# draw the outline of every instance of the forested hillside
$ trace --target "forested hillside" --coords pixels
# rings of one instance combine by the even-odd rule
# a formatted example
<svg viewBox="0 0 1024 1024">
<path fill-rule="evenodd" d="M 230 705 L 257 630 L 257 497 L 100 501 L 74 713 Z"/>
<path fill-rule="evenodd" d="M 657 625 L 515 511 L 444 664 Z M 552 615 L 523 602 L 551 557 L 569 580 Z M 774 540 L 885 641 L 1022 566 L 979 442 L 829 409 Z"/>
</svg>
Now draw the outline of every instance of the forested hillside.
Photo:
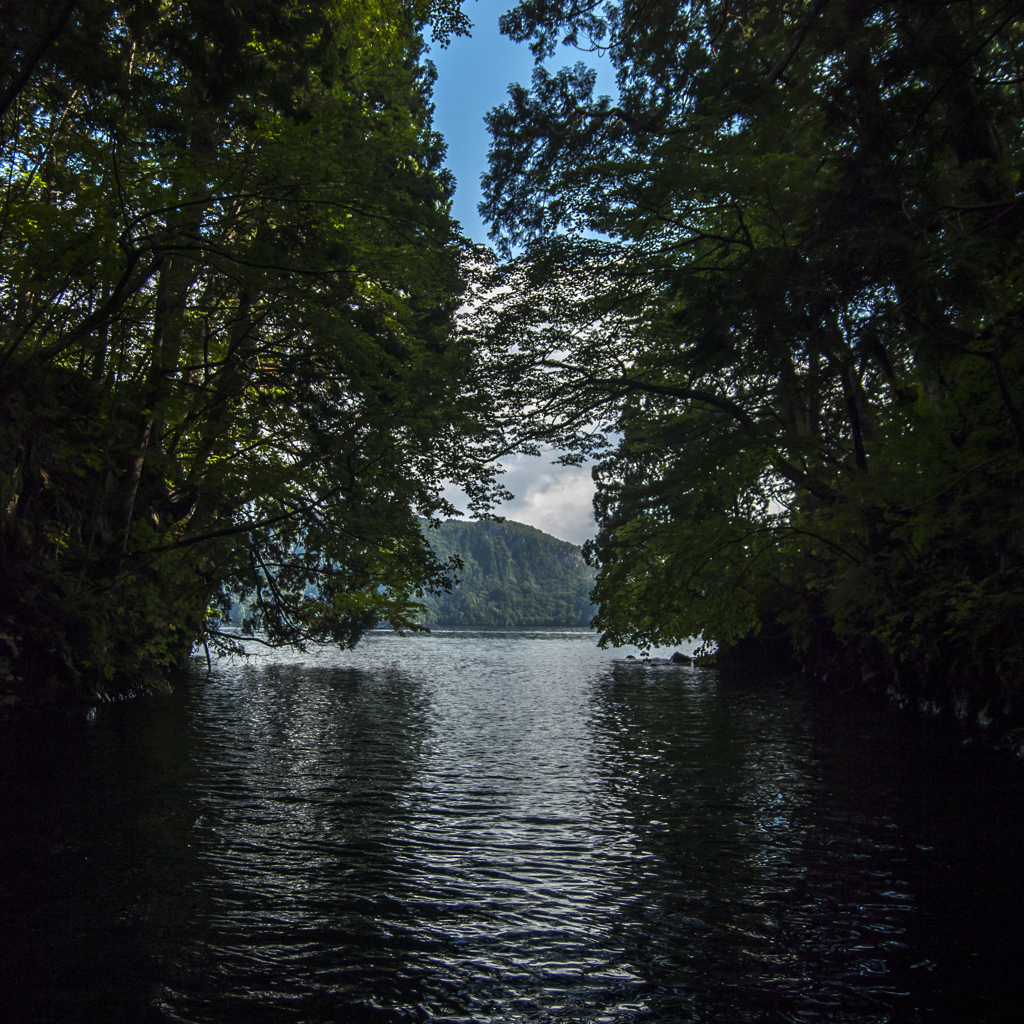
<svg viewBox="0 0 1024 1024">
<path fill-rule="evenodd" d="M 459 581 L 452 594 L 425 598 L 428 610 L 423 622 L 430 626 L 500 626 L 519 627 L 588 625 L 594 612 L 589 597 L 595 572 L 585 564 L 579 547 L 517 522 L 469 522 L 450 520 L 436 529 L 425 529 L 428 542 L 442 563 L 457 555 L 465 566 L 455 574 Z"/>
</svg>

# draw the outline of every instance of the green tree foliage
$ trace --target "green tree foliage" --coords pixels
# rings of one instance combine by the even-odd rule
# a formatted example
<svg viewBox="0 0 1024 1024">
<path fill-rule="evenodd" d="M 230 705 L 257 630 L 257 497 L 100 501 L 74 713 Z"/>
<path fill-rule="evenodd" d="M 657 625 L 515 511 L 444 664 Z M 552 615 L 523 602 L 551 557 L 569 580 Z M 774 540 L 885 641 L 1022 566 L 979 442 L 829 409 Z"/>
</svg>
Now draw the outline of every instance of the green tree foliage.
<svg viewBox="0 0 1024 1024">
<path fill-rule="evenodd" d="M 457 0 L 343 0 L 308 3 L 81 0 L 32 4 L 3 0 L 6 25 L 0 226 L 0 678 L 27 694 L 68 682 L 111 692 L 153 683 L 198 640 L 218 639 L 217 621 L 236 594 L 251 594 L 252 624 L 268 643 L 354 642 L 365 627 L 385 618 L 400 628 L 413 622 L 417 590 L 444 585 L 444 570 L 421 537 L 416 515 L 452 514 L 440 491 L 444 480 L 463 480 L 474 502 L 485 502 L 493 486 L 479 399 L 469 390 L 474 354 L 449 329 L 464 282 L 441 140 L 430 126 L 431 69 L 422 63 L 422 28 L 431 16 L 442 34 L 466 27 Z"/>
<path fill-rule="evenodd" d="M 455 626 L 527 628 L 549 626 L 588 626 L 594 613 L 589 594 L 594 582 L 594 571 L 586 564 L 578 547 L 523 524 L 510 521 L 471 522 L 451 520 L 432 530 L 423 522 L 425 536 L 440 561 L 461 565 L 453 574 L 458 581 L 452 592 L 425 597 L 426 612 L 422 619 L 427 626 Z"/>
<path fill-rule="evenodd" d="M 594 97 L 594 73 L 582 65 L 551 75 L 539 66 L 530 89 L 514 87 L 508 104 L 489 115 L 494 144 L 483 206 L 500 245 L 527 247 L 497 278 L 501 286 L 480 309 L 477 327 L 509 370 L 506 397 L 516 414 L 522 444 L 555 439 L 580 455 L 600 449 L 602 426 L 619 433 L 597 468 L 598 621 L 608 641 L 668 644 L 701 632 L 709 642 L 732 645 L 763 627 L 784 627 L 810 666 L 885 675 L 918 697 L 1002 710 L 1020 702 L 1024 677 L 1024 371 L 1021 175 L 1024 157 L 1024 5 L 1018 3 L 797 0 L 699 2 L 526 0 L 504 18 L 503 29 L 544 57 L 563 39 L 607 52 L 617 72 L 619 99 Z"/>
</svg>

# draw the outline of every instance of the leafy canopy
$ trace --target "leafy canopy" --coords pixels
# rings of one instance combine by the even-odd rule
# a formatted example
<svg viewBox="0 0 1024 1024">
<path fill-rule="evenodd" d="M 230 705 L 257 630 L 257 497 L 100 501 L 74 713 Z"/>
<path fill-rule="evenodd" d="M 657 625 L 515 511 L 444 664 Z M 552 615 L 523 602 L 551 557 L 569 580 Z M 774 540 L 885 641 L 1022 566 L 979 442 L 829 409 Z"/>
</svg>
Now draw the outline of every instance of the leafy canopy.
<svg viewBox="0 0 1024 1024">
<path fill-rule="evenodd" d="M 506 371 L 503 394 L 522 445 L 551 440 L 571 448 L 570 458 L 605 451 L 596 470 L 598 537 L 588 550 L 601 567 L 595 594 L 605 641 L 664 645 L 701 632 L 709 643 L 734 644 L 760 629 L 784 630 L 811 665 L 880 668 L 907 687 L 969 689 L 1000 707 L 1019 699 L 1023 674 L 1024 503 L 1022 236 L 1022 5 L 973 2 L 896 3 L 877 0 L 778 0 L 705 2 L 525 0 L 503 19 L 503 29 L 542 58 L 562 41 L 607 52 L 617 72 L 618 97 L 595 97 L 593 72 L 582 64 L 552 74 L 542 67 L 488 118 L 494 142 L 482 208 L 505 255 L 524 245 L 524 254 L 495 272 L 495 287 L 473 326 Z"/>
<path fill-rule="evenodd" d="M 441 493 L 446 481 L 462 483 L 478 508 L 495 492 L 486 401 L 474 383 L 475 352 L 451 332 L 452 315 L 464 286 L 463 247 L 449 212 L 452 182 L 441 168 L 443 142 L 430 126 L 431 67 L 422 62 L 424 26 L 430 18 L 436 38 L 467 28 L 457 0 L 353 0 L 307 3 L 82 0 L 74 5 L 8 3 L 15 30 L 6 38 L 0 230 L 0 531 L 5 584 L 0 602 L 0 679 L 24 692 L 70 681 L 109 692 L 154 682 L 198 641 L 231 643 L 217 625 L 235 597 L 249 594 L 250 623 L 268 643 L 354 642 L 365 628 L 385 618 L 400 628 L 415 625 L 421 589 L 447 586 L 444 569 L 420 535 L 416 513 L 432 518 L 454 512 Z"/>
</svg>

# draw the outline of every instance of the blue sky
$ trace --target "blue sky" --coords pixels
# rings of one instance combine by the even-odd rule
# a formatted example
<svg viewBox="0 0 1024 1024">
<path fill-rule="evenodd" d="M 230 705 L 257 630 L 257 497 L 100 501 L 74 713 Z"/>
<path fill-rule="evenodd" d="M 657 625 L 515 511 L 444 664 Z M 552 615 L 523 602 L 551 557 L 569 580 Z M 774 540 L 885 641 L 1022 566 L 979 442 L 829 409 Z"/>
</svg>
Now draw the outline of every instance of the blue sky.
<svg viewBox="0 0 1024 1024">
<path fill-rule="evenodd" d="M 448 144 L 447 165 L 457 179 L 457 188 L 453 212 L 466 234 L 476 242 L 487 243 L 487 231 L 476 209 L 481 197 L 479 178 L 486 169 L 489 136 L 483 119 L 487 111 L 505 101 L 509 84 L 513 82 L 529 83 L 534 60 L 527 46 L 515 44 L 498 32 L 498 18 L 509 7 L 508 0 L 467 0 L 465 8 L 474 22 L 472 37 L 454 38 L 446 50 L 433 47 L 432 58 L 439 74 L 434 90 L 434 125 L 444 136 Z"/>
<path fill-rule="evenodd" d="M 464 8 L 474 23 L 471 36 L 454 39 L 445 51 L 435 46 L 431 55 L 439 73 L 434 92 L 434 125 L 448 141 L 447 165 L 458 180 L 453 213 L 470 239 L 487 244 L 487 230 L 476 209 L 481 198 L 480 177 L 486 169 L 489 136 L 483 119 L 488 110 L 505 102 L 510 82 L 529 83 L 534 61 L 527 45 L 517 45 L 499 34 L 498 19 L 511 5 L 511 0 L 466 0 Z M 593 489 L 589 468 L 568 468 L 551 464 L 556 453 L 541 458 L 520 456 L 506 461 L 504 482 L 517 497 L 498 510 L 500 514 L 578 544 L 596 532 L 590 506 Z M 571 49 L 563 49 L 547 64 L 550 70 L 582 60 L 598 67 L 598 93 L 614 93 L 614 79 L 608 63 Z M 448 496 L 459 506 L 459 495 L 455 491 Z"/>
<path fill-rule="evenodd" d="M 489 136 L 483 119 L 487 111 L 506 102 L 509 83 L 530 83 L 534 59 L 527 44 L 517 45 L 499 33 L 498 18 L 512 6 L 512 0 L 464 0 L 464 9 L 473 22 L 472 37 L 456 37 L 444 51 L 435 45 L 431 55 L 439 74 L 434 91 L 435 110 L 434 125 L 448 141 L 447 165 L 455 175 L 458 185 L 454 203 L 454 213 L 471 239 L 487 243 L 487 231 L 476 209 L 481 197 L 479 178 L 486 169 Z M 608 61 L 570 48 L 563 48 L 547 65 L 552 70 L 582 60 L 598 68 L 597 93 L 614 94 L 614 78 Z"/>
</svg>

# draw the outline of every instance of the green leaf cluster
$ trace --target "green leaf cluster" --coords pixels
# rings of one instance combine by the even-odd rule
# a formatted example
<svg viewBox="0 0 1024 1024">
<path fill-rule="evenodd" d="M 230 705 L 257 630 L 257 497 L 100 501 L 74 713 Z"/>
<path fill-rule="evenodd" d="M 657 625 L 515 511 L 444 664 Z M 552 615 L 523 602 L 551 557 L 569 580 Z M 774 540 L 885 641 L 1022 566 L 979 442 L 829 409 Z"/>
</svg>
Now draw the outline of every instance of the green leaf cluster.
<svg viewBox="0 0 1024 1024">
<path fill-rule="evenodd" d="M 417 517 L 453 514 L 441 491 L 461 481 L 477 507 L 493 492 L 492 439 L 472 346 L 452 331 L 452 317 L 465 285 L 464 244 L 450 215 L 451 179 L 441 168 L 444 144 L 430 124 L 432 68 L 423 62 L 423 32 L 432 18 L 435 35 L 466 30 L 458 1 L 370 0 L 220 3 L 82 0 L 75 4 L 13 5 L 3 90 L 0 231 L 0 626 L 6 638 L 0 680 L 28 697 L 71 686 L 111 694 L 160 682 L 197 642 L 233 644 L 218 626 L 236 594 L 249 595 L 250 627 L 267 643 L 353 642 L 377 620 L 415 628 L 415 592 L 442 584 L 446 573 L 421 536 Z"/>
<path fill-rule="evenodd" d="M 762 630 L 785 630 L 803 664 L 829 678 L 885 677 L 900 691 L 986 715 L 1019 707 L 1024 696 L 1024 202 L 1023 8 L 971 1 L 918 4 L 854 0 L 761 0 L 697 3 L 524 1 L 502 23 L 543 58 L 562 40 L 607 51 L 617 72 L 618 98 L 594 96 L 594 73 L 582 65 L 553 74 L 538 66 L 530 89 L 520 86 L 488 117 L 494 141 L 483 209 L 506 256 L 522 245 L 522 255 L 494 271 L 495 288 L 474 325 L 505 372 L 500 392 L 521 445 L 560 442 L 578 456 L 597 453 L 597 538 L 587 551 L 601 569 L 594 594 L 606 642 L 666 645 L 696 634 L 727 648 Z"/>
</svg>

